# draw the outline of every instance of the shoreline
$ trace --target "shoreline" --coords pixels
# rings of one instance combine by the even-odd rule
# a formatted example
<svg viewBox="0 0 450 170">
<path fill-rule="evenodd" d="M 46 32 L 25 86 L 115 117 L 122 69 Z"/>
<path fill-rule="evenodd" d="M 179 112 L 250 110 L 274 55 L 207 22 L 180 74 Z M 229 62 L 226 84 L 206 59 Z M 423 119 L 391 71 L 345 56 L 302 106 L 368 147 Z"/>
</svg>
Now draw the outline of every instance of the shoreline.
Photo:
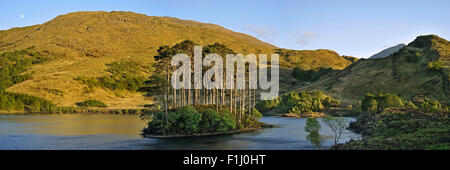
<svg viewBox="0 0 450 170">
<path fill-rule="evenodd" d="M 138 115 L 146 111 L 149 111 L 146 109 L 78 109 L 78 110 L 71 112 L 59 112 L 61 113 L 53 112 L 37 112 L 17 111 L 8 111 L 0 110 L 0 115 L 12 115 L 19 114 L 23 115 L 32 114 L 46 114 L 50 115 L 55 114 L 119 114 L 128 115 L 126 114 L 133 115 Z"/>
</svg>

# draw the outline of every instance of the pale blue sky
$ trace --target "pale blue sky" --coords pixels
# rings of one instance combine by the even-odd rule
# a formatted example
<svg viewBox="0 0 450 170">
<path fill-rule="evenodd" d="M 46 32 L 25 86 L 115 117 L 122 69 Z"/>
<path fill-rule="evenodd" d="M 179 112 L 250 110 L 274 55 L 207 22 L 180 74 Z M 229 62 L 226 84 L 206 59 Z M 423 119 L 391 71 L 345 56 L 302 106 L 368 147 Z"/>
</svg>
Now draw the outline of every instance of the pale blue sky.
<svg viewBox="0 0 450 170">
<path fill-rule="evenodd" d="M 131 11 L 152 16 L 168 16 L 217 24 L 234 31 L 246 33 L 282 48 L 297 49 L 332 49 L 343 55 L 349 55 L 366 58 L 383 49 L 401 43 L 410 43 L 417 35 L 430 34 L 436 34 L 446 39 L 450 38 L 450 0 L 340 0 L 298 0 L 294 1 L 258 0 L 228 0 L 224 1 L 212 0 L 169 0 L 165 1 L 149 0 L 53 0 L 1 0 L 0 5 L 0 30 L 39 24 L 52 19 L 59 15 L 77 11 Z"/>
</svg>

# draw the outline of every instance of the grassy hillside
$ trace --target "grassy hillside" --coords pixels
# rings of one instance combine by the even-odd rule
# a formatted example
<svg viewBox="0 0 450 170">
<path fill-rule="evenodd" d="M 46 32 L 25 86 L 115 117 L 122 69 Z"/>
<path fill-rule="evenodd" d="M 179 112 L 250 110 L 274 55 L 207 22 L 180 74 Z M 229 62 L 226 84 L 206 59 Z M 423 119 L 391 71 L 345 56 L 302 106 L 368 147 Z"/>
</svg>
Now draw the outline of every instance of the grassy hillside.
<svg viewBox="0 0 450 170">
<path fill-rule="evenodd" d="M 450 91 L 449 82 L 449 75 L 450 42 L 435 35 L 428 35 L 426 36 L 420 36 L 414 41 L 404 48 L 393 54 L 385 58 L 365 60 L 360 60 L 343 70 L 324 76 L 315 82 L 304 85 L 298 90 L 321 90 L 339 99 L 345 104 L 354 104 L 361 100 L 360 96 L 364 96 L 366 92 L 388 92 L 396 94 L 405 99 L 412 100 L 420 100 L 420 97 L 426 96 L 437 99 L 447 104 L 450 103 L 449 98 Z"/>
<path fill-rule="evenodd" d="M 106 103 L 111 108 L 135 108 L 149 103 L 149 99 L 144 97 L 141 93 L 119 90 L 112 91 L 104 88 L 95 88 L 86 93 L 87 86 L 75 79 L 79 77 L 99 77 L 110 74 L 107 65 L 116 62 L 124 62 L 131 61 L 146 65 L 150 65 L 153 61 L 153 57 L 156 53 L 156 49 L 164 45 L 172 45 L 187 39 L 193 40 L 203 45 L 218 42 L 226 45 L 236 51 L 244 53 L 255 52 L 269 52 L 276 47 L 244 34 L 234 32 L 216 25 L 165 17 L 154 17 L 128 12 L 77 12 L 60 16 L 44 24 L 21 28 L 15 28 L 0 32 L 0 53 L 16 50 L 26 49 L 30 47 L 45 55 L 52 56 L 52 60 L 45 63 L 31 66 L 26 73 L 32 73 L 30 79 L 15 85 L 6 90 L 10 92 L 22 93 L 40 97 L 53 101 L 56 105 L 75 106 L 76 102 L 87 100 L 99 100 Z M 150 74 L 143 72 L 142 77 Z"/>
<path fill-rule="evenodd" d="M 303 70 L 313 70 L 319 68 L 331 68 L 340 70 L 345 68 L 359 59 L 353 57 L 347 56 L 341 56 L 337 53 L 331 50 L 320 49 L 318 50 L 297 50 L 277 49 L 276 51 L 280 56 L 280 65 L 284 67 L 291 68 L 295 68 L 295 67 L 299 68 Z"/>
<path fill-rule="evenodd" d="M 277 47 L 245 34 L 235 32 L 216 25 L 167 17 L 155 17 L 129 12 L 77 12 L 59 16 L 52 20 L 39 25 L 0 31 L 0 54 L 16 50 L 31 49 L 45 56 L 50 56 L 48 61 L 30 66 L 24 74 L 30 74 L 29 79 L 9 87 L 6 91 L 11 92 L 31 95 L 49 100 L 58 105 L 65 106 L 76 106 L 76 103 L 88 100 L 97 100 L 103 102 L 110 108 L 116 109 L 139 108 L 150 102 L 150 98 L 127 87 L 121 88 L 103 88 L 96 85 L 89 85 L 89 80 L 108 76 L 113 78 L 124 76 L 111 72 L 111 64 L 136 63 L 129 67 L 143 67 L 150 66 L 154 61 L 153 57 L 157 52 L 158 47 L 166 45 L 171 46 L 185 40 L 191 40 L 201 45 L 219 43 L 224 45 L 236 52 L 245 54 L 252 53 L 269 53 L 277 52 L 281 54 L 281 65 L 288 68 L 299 67 L 306 69 L 314 69 L 320 67 L 330 67 L 336 69 L 342 69 L 352 63 L 346 57 L 329 50 L 305 51 L 286 50 L 282 49 L 275 51 Z M 131 77 L 127 74 L 125 80 L 135 80 L 141 82 L 142 78 L 152 74 L 152 69 L 135 72 Z M 290 82 L 285 87 L 290 87 L 296 81 L 288 75 L 285 82 Z"/>
<path fill-rule="evenodd" d="M 50 53 L 56 56 L 89 56 L 93 57 L 116 56 L 127 56 L 144 55 L 151 56 L 156 54 L 156 49 L 163 45 L 173 45 L 184 40 L 189 39 L 197 42 L 202 45 L 218 42 L 226 45 L 236 51 L 245 53 L 252 52 L 266 52 L 277 47 L 265 43 L 245 34 L 237 33 L 216 25 L 167 17 L 155 17 L 129 12 L 77 12 L 59 16 L 52 20 L 41 25 L 22 28 L 16 28 L 6 31 L 0 32 L 0 51 L 9 50 L 12 48 L 22 48 L 31 46 L 35 46 L 42 50 L 46 50 Z"/>
</svg>

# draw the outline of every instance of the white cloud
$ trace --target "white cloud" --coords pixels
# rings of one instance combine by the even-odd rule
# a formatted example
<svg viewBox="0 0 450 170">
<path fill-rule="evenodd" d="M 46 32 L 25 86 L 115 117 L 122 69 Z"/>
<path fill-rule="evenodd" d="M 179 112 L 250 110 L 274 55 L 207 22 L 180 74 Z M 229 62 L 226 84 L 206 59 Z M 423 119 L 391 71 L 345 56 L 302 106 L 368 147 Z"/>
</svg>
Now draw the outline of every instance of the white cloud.
<svg viewBox="0 0 450 170">
<path fill-rule="evenodd" d="M 20 18 L 23 19 L 24 19 L 25 15 L 24 17 L 24 14 L 20 14 Z"/>
<path fill-rule="evenodd" d="M 246 30 L 250 32 L 258 37 L 263 38 L 272 38 L 277 34 L 275 30 L 269 27 L 263 26 L 253 26 L 249 25 L 244 28 L 244 30 Z"/>
<path fill-rule="evenodd" d="M 319 37 L 319 34 L 314 32 L 305 32 L 297 39 L 296 43 L 303 47 L 304 46 L 305 46 L 310 43 L 310 40 L 315 38 Z"/>
</svg>

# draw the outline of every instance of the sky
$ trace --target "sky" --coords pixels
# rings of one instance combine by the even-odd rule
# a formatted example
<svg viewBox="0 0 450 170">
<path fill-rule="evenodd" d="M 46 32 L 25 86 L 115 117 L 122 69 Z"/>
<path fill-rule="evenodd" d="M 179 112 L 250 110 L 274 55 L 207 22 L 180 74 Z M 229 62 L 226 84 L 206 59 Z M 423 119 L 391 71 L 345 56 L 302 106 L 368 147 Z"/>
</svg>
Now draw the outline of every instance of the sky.
<svg viewBox="0 0 450 170">
<path fill-rule="evenodd" d="M 63 14 L 79 11 L 130 11 L 145 14 L 151 16 L 167 16 L 216 24 L 231 30 L 248 34 L 281 48 L 301 50 L 330 49 L 335 51 L 342 55 L 348 55 L 360 58 L 366 58 L 386 48 L 402 43 L 409 43 L 420 35 L 435 34 L 447 40 L 450 38 L 450 1 L 446 0 L 314 0 L 230 0 L 223 1 L 215 0 L 82 0 L 1 0 L 0 5 L 0 30 L 5 30 L 15 27 L 20 27 L 41 24 Z"/>
</svg>

